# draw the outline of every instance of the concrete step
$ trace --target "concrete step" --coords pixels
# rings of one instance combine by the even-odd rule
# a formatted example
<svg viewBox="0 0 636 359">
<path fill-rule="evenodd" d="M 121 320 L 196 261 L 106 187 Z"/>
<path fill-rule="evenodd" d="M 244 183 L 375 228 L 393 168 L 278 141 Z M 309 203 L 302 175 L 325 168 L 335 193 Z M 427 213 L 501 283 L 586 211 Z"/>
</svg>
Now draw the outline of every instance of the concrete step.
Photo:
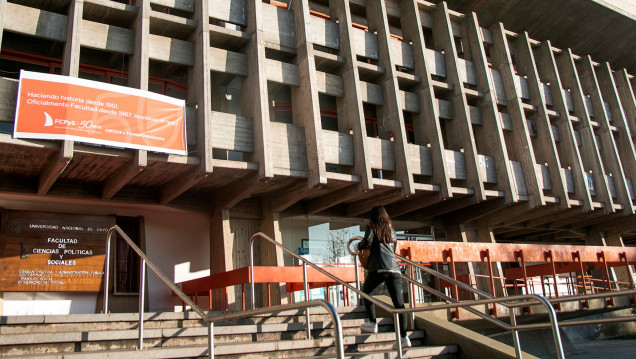
<svg viewBox="0 0 636 359">
<path fill-rule="evenodd" d="M 138 337 L 137 322 L 103 322 L 97 326 L 93 323 L 80 323 L 29 325 L 10 326 L 6 325 L 0 326 L 0 345 L 29 344 L 87 340 L 91 341 L 108 340 L 133 339 Z M 215 336 L 233 336 L 261 334 L 283 332 L 305 332 L 305 322 L 301 323 L 273 324 L 250 324 L 240 325 L 228 323 L 215 323 Z M 197 321 L 185 327 L 177 321 L 164 322 L 161 327 L 154 321 L 144 321 L 144 338 L 183 336 L 207 336 L 207 327 L 203 326 L 203 322 Z M 345 319 L 340 322 L 346 336 L 360 334 L 360 325 L 365 321 L 361 319 Z M 325 322 L 311 321 L 313 336 L 320 335 L 323 331 L 332 332 L 333 322 Z M 379 326 L 379 332 L 386 332 L 393 331 L 393 320 L 388 318 L 380 318 L 378 322 Z M 120 329 L 123 325 L 127 329 Z M 193 324 L 198 322 L 198 326 Z"/>
<path fill-rule="evenodd" d="M 0 357 L 37 357 L 56 358 L 79 357 L 101 358 L 126 357 L 207 357 L 207 328 L 195 313 L 147 313 L 144 317 L 144 351 L 136 351 L 138 339 L 138 314 L 106 314 L 49 316 L 0 317 Z M 312 323 L 312 339 L 306 339 L 305 310 L 296 310 L 252 317 L 245 320 L 215 323 L 214 330 L 215 355 L 230 358 L 248 356 L 252 358 L 291 358 L 324 356 L 333 357 L 335 352 L 331 317 L 321 308 L 312 308 L 310 312 Z M 343 341 L 347 355 L 367 358 L 394 357 L 395 336 L 392 318 L 379 319 L 379 334 L 361 334 L 360 327 L 366 316 L 362 308 L 349 307 L 339 309 L 344 336 Z M 409 357 L 445 358 L 457 351 L 457 346 L 423 347 L 425 335 L 421 330 L 408 333 L 414 347 L 407 350 Z"/>
<path fill-rule="evenodd" d="M 122 330 L 138 328 L 138 313 L 110 313 L 108 314 L 80 314 L 44 316 L 40 315 L 30 316 L 18 316 L 0 317 L 0 334 L 9 334 L 80 331 L 111 330 Z M 144 318 L 144 327 L 148 329 L 181 328 L 191 328 L 203 326 L 204 323 L 195 312 L 168 312 L 164 313 L 145 313 Z M 221 322 L 214 323 L 218 327 L 230 325 L 269 324 L 294 323 L 306 323 L 305 311 L 291 310 L 277 313 L 244 318 L 227 323 Z M 366 316 L 363 309 L 355 307 L 338 308 L 340 320 L 353 319 L 363 320 Z M 310 308 L 311 322 L 331 322 L 331 316 L 322 308 Z M 213 312 L 220 315 L 225 312 Z"/>
<path fill-rule="evenodd" d="M 189 347 L 163 348 L 150 348 L 142 351 L 134 350 L 117 350 L 105 352 L 93 353 L 73 353 L 17 356 L 13 358 L 46 359 L 56 359 L 79 358 L 102 359 L 125 358 L 135 359 L 150 358 L 208 358 L 208 351 L 206 346 L 191 346 Z M 454 345 L 447 346 L 430 346 L 404 349 L 403 354 L 403 358 L 440 359 L 455 359 L 458 348 Z M 223 354 L 215 348 L 215 357 L 222 357 L 227 359 L 248 357 L 257 359 L 260 358 L 334 358 L 335 353 L 310 354 L 293 356 L 289 356 L 281 349 L 265 353 L 260 353 L 229 355 Z M 361 353 L 345 353 L 345 358 L 358 359 L 380 359 L 395 358 L 398 353 L 394 350 L 386 350 L 382 351 L 372 351 Z"/>
<path fill-rule="evenodd" d="M 67 352 L 75 350 L 92 351 L 136 348 L 138 339 L 138 329 L 120 330 L 107 330 L 56 332 L 8 334 L 0 335 L 0 355 L 20 354 L 44 352 Z M 231 343 L 242 343 L 291 340 L 296 341 L 306 339 L 306 329 L 304 323 L 293 323 L 291 324 L 276 324 L 221 326 L 215 326 L 214 331 L 215 337 L 214 341 L 216 345 Z M 205 345 L 207 341 L 208 327 L 176 328 L 144 329 L 144 347 L 191 345 Z M 333 337 L 332 323 L 318 322 L 312 322 L 312 334 L 313 338 Z M 373 336 L 376 340 L 394 337 L 392 319 L 384 318 L 379 321 L 379 333 Z M 343 334 L 347 336 L 354 336 L 362 334 L 360 329 L 361 319 L 342 320 Z"/>
</svg>

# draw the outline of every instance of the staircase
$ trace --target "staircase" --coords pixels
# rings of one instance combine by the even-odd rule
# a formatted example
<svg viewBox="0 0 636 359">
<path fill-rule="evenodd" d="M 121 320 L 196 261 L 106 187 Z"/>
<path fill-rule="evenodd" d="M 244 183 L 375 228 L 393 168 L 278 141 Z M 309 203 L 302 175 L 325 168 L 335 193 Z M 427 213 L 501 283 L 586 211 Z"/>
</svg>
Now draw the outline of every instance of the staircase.
<svg viewBox="0 0 636 359">
<path fill-rule="evenodd" d="M 55 316 L 22 316 L 0 317 L 0 357 L 29 358 L 186 358 L 207 357 L 207 328 L 195 313 L 147 313 L 144 318 L 144 351 L 136 350 L 138 330 L 138 314 L 86 314 Z M 306 339 L 305 318 L 304 311 L 293 310 L 266 316 L 257 316 L 229 322 L 215 322 L 214 332 L 215 356 L 225 358 L 330 358 L 335 356 L 334 342 L 331 318 L 323 308 L 311 308 L 312 339 Z M 375 334 L 364 334 L 359 330 L 366 313 L 360 308 L 348 307 L 338 309 L 342 324 L 345 355 L 349 358 L 396 358 L 394 325 L 391 318 L 378 319 L 379 332 Z M 404 350 L 404 358 L 428 358 L 445 359 L 456 358 L 457 345 L 433 346 L 424 346 L 425 332 L 413 331 L 408 333 L 413 346 Z"/>
</svg>

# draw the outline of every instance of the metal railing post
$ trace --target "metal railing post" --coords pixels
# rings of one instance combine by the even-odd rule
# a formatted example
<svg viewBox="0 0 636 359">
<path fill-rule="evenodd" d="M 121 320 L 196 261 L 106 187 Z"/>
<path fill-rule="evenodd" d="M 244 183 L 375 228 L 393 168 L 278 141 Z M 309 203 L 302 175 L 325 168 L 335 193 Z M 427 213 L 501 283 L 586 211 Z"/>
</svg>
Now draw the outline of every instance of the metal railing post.
<svg viewBox="0 0 636 359">
<path fill-rule="evenodd" d="M 104 297 L 103 308 L 103 313 L 108 313 L 108 305 L 109 275 L 110 260 L 111 244 L 110 246 L 112 236 L 114 231 L 109 231 L 107 235 L 105 261 L 104 284 L 104 294 L 103 299 Z"/>
<path fill-rule="evenodd" d="M 406 283 L 408 290 L 409 299 L 411 308 L 416 308 L 415 297 L 413 288 L 413 284 L 409 283 Z M 414 328 L 415 317 L 415 313 L 414 311 L 409 314 L 410 326 L 412 328 Z M 414 269 L 413 265 L 409 265 L 409 272 L 411 279 L 415 280 Z"/>
<path fill-rule="evenodd" d="M 532 295 L 544 304 L 548 312 L 553 333 L 553 338 L 555 343 L 557 358 L 564 359 L 564 353 L 558 325 L 556 313 L 551 303 L 545 298 L 537 295 Z"/>
<path fill-rule="evenodd" d="M 308 284 L 307 277 L 307 267 L 305 262 L 303 262 L 303 277 L 305 296 L 305 300 L 306 302 L 310 301 L 309 296 Z M 311 326 L 309 308 L 308 306 L 306 309 L 306 321 L 307 339 L 311 339 Z"/>
<path fill-rule="evenodd" d="M 362 237 L 357 236 L 355 237 L 350 238 L 347 244 L 347 250 L 354 258 L 354 265 L 356 285 L 355 289 L 356 289 L 356 295 L 357 305 L 360 305 L 361 296 L 360 296 L 359 292 L 361 288 L 360 286 L 359 269 L 359 261 L 358 257 L 357 246 L 356 247 L 356 252 L 352 251 L 351 248 L 351 243 L 356 240 L 362 240 Z"/>
<path fill-rule="evenodd" d="M 139 332 L 138 345 L 138 349 L 141 350 L 143 349 L 143 325 L 144 327 L 143 319 L 144 315 L 145 287 L 144 282 L 145 284 L 145 276 L 146 262 L 142 257 L 140 260 L 141 264 L 140 271 L 139 299 L 139 324 L 138 328 Z"/>
<path fill-rule="evenodd" d="M 354 267 L 355 273 L 356 289 L 360 290 L 359 268 L 358 261 L 358 257 L 356 256 L 354 256 Z M 360 296 L 357 292 L 356 294 L 356 304 L 359 305 L 360 305 Z"/>
<path fill-rule="evenodd" d="M 210 321 L 208 323 L 208 355 L 209 359 L 213 359 L 214 357 L 214 345 L 213 341 L 214 331 L 214 323 Z"/>
<path fill-rule="evenodd" d="M 518 331 L 512 328 L 511 332 L 513 340 L 513 344 L 515 349 L 516 357 L 518 359 L 522 359 L 522 352 L 521 350 L 519 338 Z M 509 308 L 510 320 L 510 324 L 513 328 L 517 325 L 516 321 L 516 317 L 515 308 Z"/>
<path fill-rule="evenodd" d="M 251 302 L 251 309 L 255 310 L 255 294 L 254 273 L 254 264 L 253 243 L 253 238 L 250 242 L 249 256 L 250 264 L 250 286 L 251 294 L 250 292 Z"/>
<path fill-rule="evenodd" d="M 332 317 L 332 321 L 334 324 L 335 347 L 336 349 L 337 358 L 344 358 L 344 348 L 342 326 L 338 314 L 336 310 L 330 302 L 323 301 L 323 305 L 327 310 Z"/>
<path fill-rule="evenodd" d="M 400 328 L 400 324 L 399 313 L 395 312 L 394 315 L 394 323 L 396 339 L 397 347 L 398 358 L 400 359 L 403 357 L 402 350 L 402 345 Z"/>
</svg>

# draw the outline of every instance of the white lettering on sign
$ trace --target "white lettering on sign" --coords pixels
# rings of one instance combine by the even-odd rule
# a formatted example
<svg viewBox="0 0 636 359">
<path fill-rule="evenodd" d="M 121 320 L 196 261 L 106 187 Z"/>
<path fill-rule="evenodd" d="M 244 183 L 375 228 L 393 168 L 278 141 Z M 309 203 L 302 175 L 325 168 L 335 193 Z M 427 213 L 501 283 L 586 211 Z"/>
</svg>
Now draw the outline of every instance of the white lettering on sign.
<svg viewBox="0 0 636 359">
<path fill-rule="evenodd" d="M 46 264 L 49 265 L 76 265 L 76 261 L 74 260 L 47 260 Z"/>
</svg>

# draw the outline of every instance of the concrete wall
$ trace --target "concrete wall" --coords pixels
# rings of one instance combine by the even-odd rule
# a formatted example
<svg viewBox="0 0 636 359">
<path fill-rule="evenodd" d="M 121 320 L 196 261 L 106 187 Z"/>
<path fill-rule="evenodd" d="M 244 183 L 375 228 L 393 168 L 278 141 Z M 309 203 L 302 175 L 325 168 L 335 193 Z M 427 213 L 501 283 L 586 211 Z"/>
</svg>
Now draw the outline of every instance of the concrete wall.
<svg viewBox="0 0 636 359">
<path fill-rule="evenodd" d="M 209 220 L 207 216 L 190 213 L 159 211 L 144 211 L 146 234 L 146 246 L 148 255 L 171 280 L 179 282 L 209 275 Z M 175 305 L 180 307 L 180 302 L 172 294 L 166 285 L 154 274 L 148 274 L 148 295 L 150 299 L 148 303 L 148 311 L 173 311 Z"/>
</svg>

